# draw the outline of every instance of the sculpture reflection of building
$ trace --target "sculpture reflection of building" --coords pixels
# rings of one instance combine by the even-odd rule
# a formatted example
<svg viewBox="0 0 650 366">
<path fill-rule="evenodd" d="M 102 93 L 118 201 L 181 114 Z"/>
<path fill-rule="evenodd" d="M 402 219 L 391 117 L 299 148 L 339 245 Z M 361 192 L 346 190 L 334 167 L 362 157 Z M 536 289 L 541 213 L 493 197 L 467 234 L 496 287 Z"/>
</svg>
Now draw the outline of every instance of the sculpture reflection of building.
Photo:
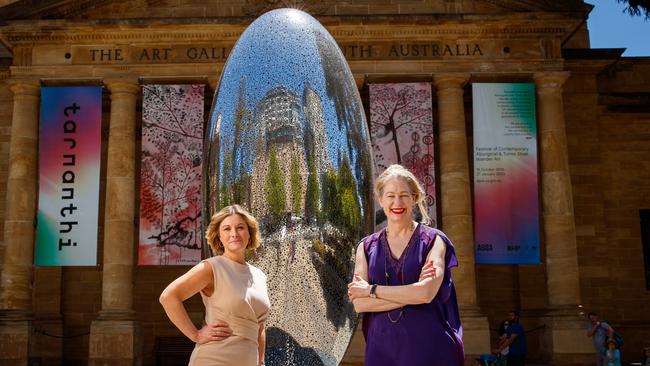
<svg viewBox="0 0 650 366">
<path fill-rule="evenodd" d="M 215 256 L 201 262 L 166 287 L 160 297 L 160 302 L 171 321 L 179 330 L 196 344 L 189 362 L 191 366 L 211 366 L 228 365 L 257 366 L 264 363 L 264 355 L 266 346 L 265 323 L 270 306 L 267 290 L 267 277 L 261 270 L 247 263 L 245 259 L 245 249 L 256 249 L 260 244 L 259 226 L 255 218 L 238 205 L 231 205 L 224 208 L 212 216 L 206 232 L 206 239 Z M 199 292 L 205 306 L 205 325 L 200 329 L 196 329 L 182 303 Z"/>
<path fill-rule="evenodd" d="M 348 294 L 357 312 L 363 313 L 363 332 L 366 339 L 365 366 L 387 365 L 394 366 L 454 366 L 463 364 L 462 332 L 454 285 L 451 279 L 451 268 L 458 264 L 453 245 L 442 231 L 426 226 L 429 220 L 424 207 L 424 190 L 413 174 L 400 165 L 392 165 L 377 178 L 375 185 L 375 193 L 387 217 L 387 227 L 363 239 L 357 248 L 354 279 L 348 286 Z M 423 215 L 422 223 L 413 222 L 413 208 L 417 204 Z"/>
<path fill-rule="evenodd" d="M 263 224 L 286 222 L 292 213 L 299 214 L 304 211 L 304 202 L 303 198 L 306 190 L 306 181 L 302 178 L 307 175 L 307 167 L 304 146 L 299 139 L 302 134 L 300 98 L 284 86 L 278 86 L 268 91 L 258 104 L 255 113 L 255 124 L 258 128 L 257 135 L 256 154 L 257 158 L 253 163 L 251 187 L 252 191 L 257 193 L 252 197 L 252 211 L 261 218 Z"/>
</svg>

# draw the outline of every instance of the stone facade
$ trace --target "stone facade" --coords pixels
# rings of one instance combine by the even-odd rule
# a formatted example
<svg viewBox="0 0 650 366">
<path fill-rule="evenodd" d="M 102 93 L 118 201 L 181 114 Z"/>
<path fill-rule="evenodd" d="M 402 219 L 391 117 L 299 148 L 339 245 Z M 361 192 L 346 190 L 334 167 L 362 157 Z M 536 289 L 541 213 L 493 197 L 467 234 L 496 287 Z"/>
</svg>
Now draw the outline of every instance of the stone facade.
<svg viewBox="0 0 650 366">
<path fill-rule="evenodd" d="M 621 58 L 621 50 L 590 50 L 584 21 L 588 10 L 581 1 L 437 0 L 413 1 L 319 1 L 294 2 L 317 17 L 334 36 L 348 60 L 363 97 L 370 82 L 430 81 L 434 91 L 434 129 L 438 139 L 442 227 L 457 245 L 461 266 L 453 272 L 458 286 L 468 359 L 489 351 L 495 342 L 497 325 L 510 309 L 521 309 L 523 325 L 528 329 L 529 361 L 557 364 L 592 364 L 592 351 L 581 312 L 597 311 L 626 338 L 624 360 L 636 361 L 637 351 L 650 340 L 649 294 L 645 278 L 638 210 L 650 208 L 650 58 Z M 2 275 L 0 314 L 0 364 L 26 365 L 29 359 L 46 364 L 155 364 L 154 346 L 157 337 L 181 335 L 167 319 L 156 299 L 164 287 L 188 268 L 182 267 L 139 267 L 135 265 L 137 200 L 141 93 L 139 83 L 205 83 L 214 91 L 227 54 L 243 30 L 257 15 L 278 5 L 277 0 L 50 1 L 37 5 L 21 0 L 0 2 L 0 18 L 8 20 L 0 26 L 0 190 L 0 263 Z M 542 265 L 475 265 L 473 259 L 471 82 L 519 82 L 536 83 L 540 153 Z M 35 167 L 39 97 L 39 85 L 104 85 L 103 140 L 98 267 L 35 268 L 31 265 L 37 172 Z M 363 364 L 363 339 L 357 331 L 343 364 Z M 202 302 L 196 296 L 185 304 L 196 323 L 202 320 Z"/>
</svg>

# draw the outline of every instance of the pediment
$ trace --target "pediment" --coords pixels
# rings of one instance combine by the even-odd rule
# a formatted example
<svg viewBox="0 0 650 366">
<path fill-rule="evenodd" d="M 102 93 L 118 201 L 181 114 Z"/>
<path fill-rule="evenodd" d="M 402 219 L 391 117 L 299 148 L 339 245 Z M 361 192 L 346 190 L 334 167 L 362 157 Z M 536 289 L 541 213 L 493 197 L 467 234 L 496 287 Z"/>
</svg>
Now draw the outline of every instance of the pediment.
<svg viewBox="0 0 650 366">
<path fill-rule="evenodd" d="M 400 15 L 489 14 L 499 14 L 537 12 L 586 12 L 588 6 L 581 0 L 439 0 L 423 2 L 415 4 L 411 1 L 385 3 L 378 3 L 374 0 L 339 1 L 335 0 L 242 0 L 238 3 L 230 1 L 216 0 L 194 1 L 160 0 L 10 0 L 4 2 L 5 6 L 0 6 L 0 20 L 26 20 L 41 19 L 98 20 L 103 19 L 198 18 L 255 17 L 267 11 L 282 7 L 295 7 L 306 11 L 316 16 L 328 16 L 347 15 L 366 16 L 370 13 L 385 16 Z"/>
</svg>

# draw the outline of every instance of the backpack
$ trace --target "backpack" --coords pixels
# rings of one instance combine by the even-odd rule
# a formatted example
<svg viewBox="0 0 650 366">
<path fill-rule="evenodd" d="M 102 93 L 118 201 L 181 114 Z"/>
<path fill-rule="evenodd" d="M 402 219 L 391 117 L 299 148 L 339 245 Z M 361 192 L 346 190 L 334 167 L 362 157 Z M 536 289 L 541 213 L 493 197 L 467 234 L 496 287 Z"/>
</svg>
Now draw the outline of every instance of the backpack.
<svg viewBox="0 0 650 366">
<path fill-rule="evenodd" d="M 617 348 L 620 348 L 624 343 L 623 337 L 618 333 L 615 331 L 614 330 L 612 338 L 617 344 Z M 607 344 L 608 340 L 607 338 L 605 341 L 605 346 L 607 349 Z M 611 327 L 610 323 L 606 321 L 601 321 L 606 323 Z"/>
</svg>

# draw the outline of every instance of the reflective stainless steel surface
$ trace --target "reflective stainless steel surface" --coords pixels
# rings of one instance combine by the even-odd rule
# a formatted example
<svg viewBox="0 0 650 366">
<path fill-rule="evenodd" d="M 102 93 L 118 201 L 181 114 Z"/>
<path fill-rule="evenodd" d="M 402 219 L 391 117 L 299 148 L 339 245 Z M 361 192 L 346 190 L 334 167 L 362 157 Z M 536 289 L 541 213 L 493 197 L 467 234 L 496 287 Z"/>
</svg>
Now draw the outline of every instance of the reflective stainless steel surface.
<svg viewBox="0 0 650 366">
<path fill-rule="evenodd" d="M 204 218 L 208 218 L 221 207 L 238 202 L 259 219 L 262 229 L 263 244 L 251 261 L 267 274 L 272 308 L 267 324 L 267 365 L 337 365 L 343 357 L 355 327 L 356 315 L 346 296 L 347 285 L 353 274 L 354 251 L 360 239 L 372 231 L 373 219 L 372 179 L 373 175 L 369 137 L 362 105 L 353 77 L 340 50 L 328 32 L 311 16 L 295 9 L 279 9 L 263 15 L 247 28 L 232 51 L 224 68 L 213 106 L 207 133 L 204 179 Z"/>
</svg>

